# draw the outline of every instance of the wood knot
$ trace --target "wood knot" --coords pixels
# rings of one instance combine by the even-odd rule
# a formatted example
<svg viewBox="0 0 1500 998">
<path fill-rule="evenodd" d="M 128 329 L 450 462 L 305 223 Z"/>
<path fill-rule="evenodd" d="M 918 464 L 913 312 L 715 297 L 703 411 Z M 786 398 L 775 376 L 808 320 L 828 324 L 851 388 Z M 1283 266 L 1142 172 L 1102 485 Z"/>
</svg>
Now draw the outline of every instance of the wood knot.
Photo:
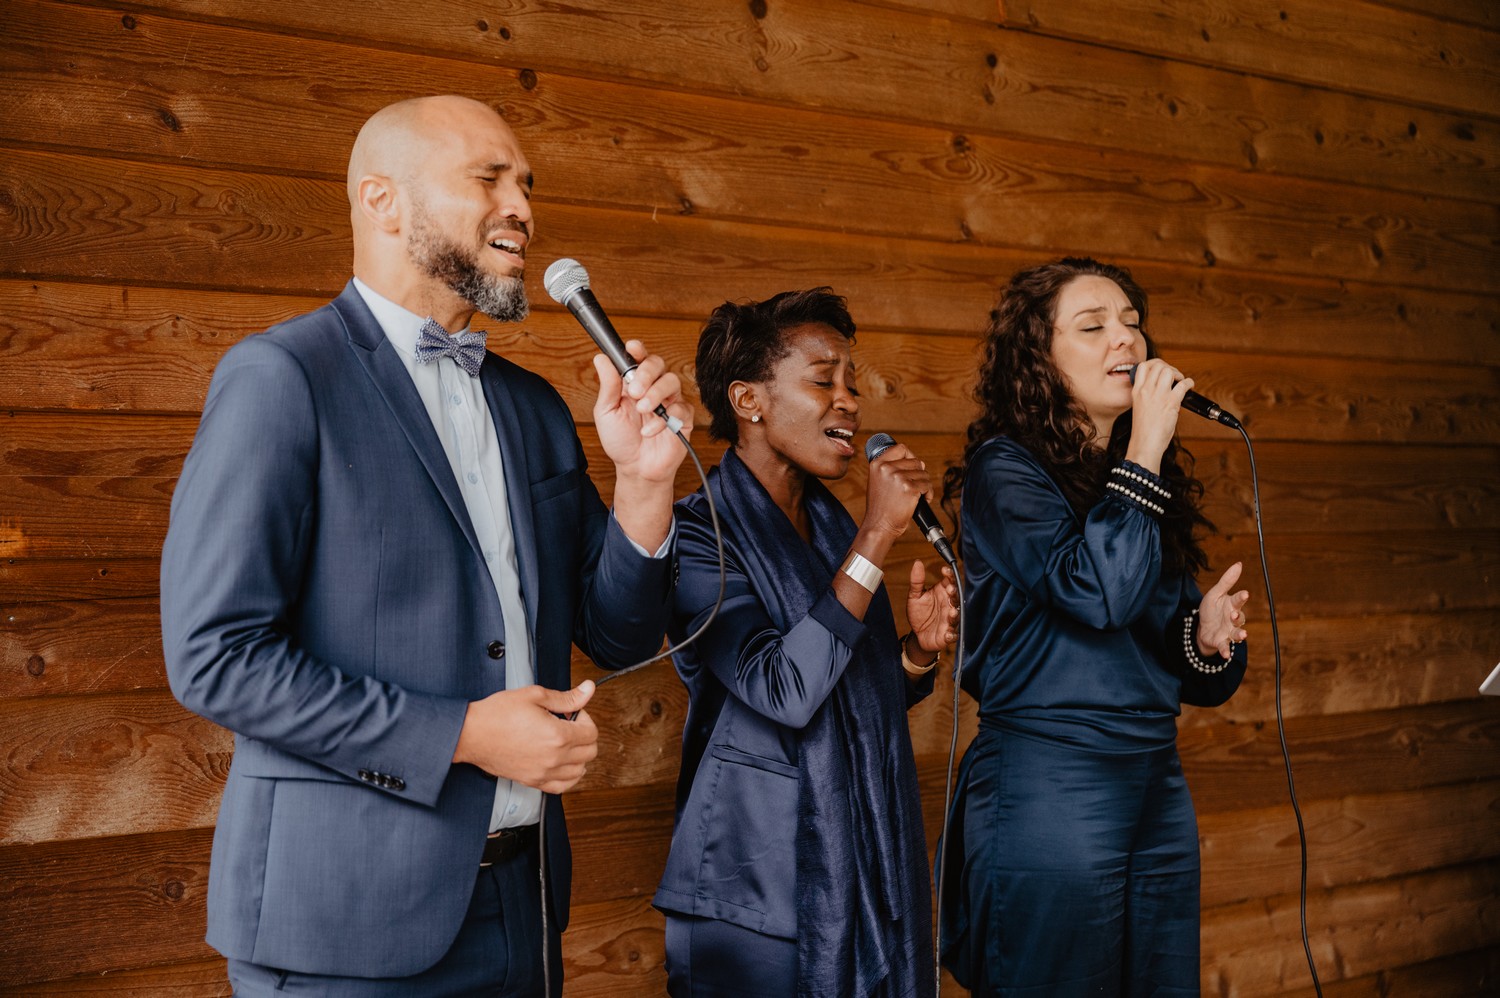
<svg viewBox="0 0 1500 998">
<path fill-rule="evenodd" d="M 538 82 L 536 73 L 530 69 L 522 69 L 519 73 L 518 78 L 523 89 L 530 91 L 536 87 Z"/>
<path fill-rule="evenodd" d="M 26 672 L 33 677 L 40 677 L 44 674 L 45 668 L 45 661 L 40 655 L 31 655 L 27 660 L 25 664 Z"/>
<path fill-rule="evenodd" d="M 986 64 L 992 69 L 998 67 L 998 55 L 992 52 L 993 53 L 987 53 L 985 59 Z"/>
<path fill-rule="evenodd" d="M 137 22 L 135 18 L 127 14 L 121 17 L 121 25 L 127 30 L 133 30 L 137 27 Z"/>
<path fill-rule="evenodd" d="M 512 38 L 512 31 L 507 27 L 503 26 L 498 29 L 498 33 L 502 39 L 507 41 Z"/>
<path fill-rule="evenodd" d="M 769 69 L 769 62 L 762 56 L 758 56 L 755 60 L 754 64 L 758 71 L 763 72 L 767 72 Z"/>
<path fill-rule="evenodd" d="M 176 901 L 182 899 L 185 893 L 185 888 L 182 882 L 177 880 L 169 880 L 164 883 L 162 889 L 164 895 L 170 900 Z"/>
<path fill-rule="evenodd" d="M 648 710 L 653 717 L 660 717 L 663 712 L 663 707 L 659 700 L 654 699 L 649 702 Z"/>
<path fill-rule="evenodd" d="M 179 119 L 169 110 L 165 108 L 158 108 L 156 111 L 156 116 L 161 123 L 170 130 L 174 132 L 182 132 L 182 125 Z"/>
<path fill-rule="evenodd" d="M 475 22 L 475 26 L 480 33 L 488 32 L 489 28 L 489 24 L 485 19 L 480 19 Z"/>
<path fill-rule="evenodd" d="M 766 0 L 750 0 L 748 7 L 750 12 L 755 19 L 760 20 L 764 19 L 768 13 L 768 6 Z"/>
</svg>

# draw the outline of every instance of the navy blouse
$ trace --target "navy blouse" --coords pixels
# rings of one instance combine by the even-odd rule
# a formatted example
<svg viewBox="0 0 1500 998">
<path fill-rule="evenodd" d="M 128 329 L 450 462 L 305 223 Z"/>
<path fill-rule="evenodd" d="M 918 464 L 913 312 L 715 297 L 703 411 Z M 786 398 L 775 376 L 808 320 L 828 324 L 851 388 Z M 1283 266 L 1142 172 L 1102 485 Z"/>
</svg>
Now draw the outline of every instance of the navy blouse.
<svg viewBox="0 0 1500 998">
<path fill-rule="evenodd" d="M 962 687 L 977 700 L 986 721 L 1097 751 L 1136 751 L 1172 744 L 1181 702 L 1213 707 L 1226 701 L 1240 684 L 1247 663 L 1244 644 L 1236 647 L 1231 664 L 1218 673 L 1206 673 L 1190 666 L 1183 651 L 1183 632 L 1202 596 L 1193 579 L 1163 572 L 1157 515 L 1131 497 L 1109 489 L 1081 522 L 1057 485 L 1030 452 L 1008 437 L 998 437 L 983 444 L 971 460 L 962 497 L 962 551 L 967 582 L 967 652 Z M 1157 485 L 1165 484 L 1145 469 L 1130 464 L 1130 470 Z"/>
</svg>

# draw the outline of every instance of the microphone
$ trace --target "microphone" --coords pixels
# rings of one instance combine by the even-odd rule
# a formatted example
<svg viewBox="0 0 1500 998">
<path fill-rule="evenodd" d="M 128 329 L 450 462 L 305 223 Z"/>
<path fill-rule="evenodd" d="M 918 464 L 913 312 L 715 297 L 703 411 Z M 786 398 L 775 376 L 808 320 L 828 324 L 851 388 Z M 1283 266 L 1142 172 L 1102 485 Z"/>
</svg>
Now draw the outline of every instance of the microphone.
<svg viewBox="0 0 1500 998">
<path fill-rule="evenodd" d="M 1234 429 L 1242 428 L 1240 422 L 1236 417 L 1222 409 L 1217 403 L 1190 389 L 1182 399 L 1181 406 L 1192 413 Z M 1130 382 L 1133 386 L 1135 380 L 1136 368 L 1132 367 L 1129 373 Z"/>
<path fill-rule="evenodd" d="M 633 373 L 639 365 L 626 350 L 624 344 L 591 290 L 587 270 L 577 261 L 570 258 L 560 258 L 552 263 L 545 272 L 543 282 L 549 296 L 569 310 L 599 348 L 616 368 L 626 385 L 631 384 Z M 682 421 L 670 415 L 660 403 L 655 409 L 655 413 L 666 421 L 671 432 L 676 433 L 682 429 Z"/>
<path fill-rule="evenodd" d="M 942 558 L 951 565 L 956 566 L 956 557 L 939 521 L 925 496 L 919 496 L 913 515 L 913 521 Z M 872 462 L 888 449 L 895 444 L 894 438 L 884 432 L 873 435 L 867 442 L 866 449 L 867 460 Z"/>
</svg>

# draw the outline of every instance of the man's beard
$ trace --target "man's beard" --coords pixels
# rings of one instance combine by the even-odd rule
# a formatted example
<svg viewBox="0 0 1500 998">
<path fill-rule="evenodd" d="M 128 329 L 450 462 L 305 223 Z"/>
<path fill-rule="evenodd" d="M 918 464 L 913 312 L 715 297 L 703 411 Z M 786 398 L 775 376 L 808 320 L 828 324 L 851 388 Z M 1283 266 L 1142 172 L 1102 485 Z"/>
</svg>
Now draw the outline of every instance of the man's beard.
<svg viewBox="0 0 1500 998">
<path fill-rule="evenodd" d="M 439 233 L 429 223 L 425 213 L 420 211 L 408 239 L 408 248 L 414 262 L 429 275 L 442 281 L 464 300 L 486 316 L 500 322 L 519 322 L 529 315 L 529 306 L 522 278 L 501 276 L 486 272 L 480 266 L 476 252 L 463 247 Z"/>
</svg>

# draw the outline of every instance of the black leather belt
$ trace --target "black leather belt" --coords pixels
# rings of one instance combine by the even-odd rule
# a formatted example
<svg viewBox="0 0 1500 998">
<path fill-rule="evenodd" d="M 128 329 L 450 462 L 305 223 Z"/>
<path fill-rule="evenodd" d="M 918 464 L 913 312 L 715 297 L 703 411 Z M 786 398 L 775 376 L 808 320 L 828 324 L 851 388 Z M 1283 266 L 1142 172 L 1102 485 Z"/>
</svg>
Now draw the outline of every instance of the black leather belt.
<svg viewBox="0 0 1500 998">
<path fill-rule="evenodd" d="M 538 839 L 538 826 L 534 824 L 515 828 L 502 829 L 489 834 L 486 840 L 480 864 L 482 868 L 509 861 L 534 846 Z"/>
</svg>

